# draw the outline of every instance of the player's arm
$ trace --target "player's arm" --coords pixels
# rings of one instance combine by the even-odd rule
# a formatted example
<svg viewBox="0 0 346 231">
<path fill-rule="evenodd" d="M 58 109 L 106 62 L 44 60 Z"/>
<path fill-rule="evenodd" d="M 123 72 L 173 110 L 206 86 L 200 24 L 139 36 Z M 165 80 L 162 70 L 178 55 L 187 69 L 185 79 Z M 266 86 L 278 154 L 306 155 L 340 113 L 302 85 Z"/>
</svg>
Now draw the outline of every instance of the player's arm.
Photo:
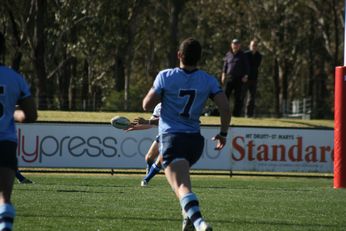
<svg viewBox="0 0 346 231">
<path fill-rule="evenodd" d="M 23 99 L 18 102 L 18 105 L 14 113 L 14 117 L 15 121 L 20 122 L 27 123 L 31 123 L 36 121 L 37 119 L 37 110 L 35 102 L 32 96 L 30 96 Z"/>
<path fill-rule="evenodd" d="M 141 130 L 143 130 L 151 128 L 158 125 L 159 117 L 156 117 L 152 116 L 151 118 L 147 120 L 141 117 L 135 118 L 128 129 L 126 129 L 126 131 Z"/>
<path fill-rule="evenodd" d="M 220 150 L 224 147 L 226 143 L 226 139 L 231 119 L 231 113 L 228 100 L 224 92 L 220 92 L 220 93 L 214 96 L 213 99 L 214 102 L 217 106 L 220 113 L 220 121 L 221 125 L 220 129 L 220 133 L 213 137 L 213 140 L 217 140 L 218 142 L 216 145 L 216 150 Z"/>
<path fill-rule="evenodd" d="M 153 88 L 151 88 L 143 100 L 142 105 L 144 111 L 148 111 L 153 109 L 161 100 L 161 96 L 156 94 Z"/>
<path fill-rule="evenodd" d="M 141 117 L 139 117 L 133 120 L 135 121 L 132 121 L 136 124 L 141 125 L 156 125 L 156 126 L 158 125 L 159 117 L 151 116 L 150 120 L 149 118 L 148 120 Z"/>
<path fill-rule="evenodd" d="M 147 121 L 146 121 L 148 124 L 158 126 L 159 122 L 159 117 L 157 116 L 151 116 L 151 118 Z"/>
</svg>

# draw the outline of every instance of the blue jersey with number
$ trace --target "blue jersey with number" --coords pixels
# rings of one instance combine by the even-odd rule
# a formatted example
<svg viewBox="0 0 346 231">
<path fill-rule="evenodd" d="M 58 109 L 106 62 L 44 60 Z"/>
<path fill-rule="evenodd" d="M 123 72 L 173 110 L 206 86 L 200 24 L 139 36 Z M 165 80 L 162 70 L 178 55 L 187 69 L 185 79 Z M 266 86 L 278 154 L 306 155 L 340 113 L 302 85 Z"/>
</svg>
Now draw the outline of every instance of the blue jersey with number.
<svg viewBox="0 0 346 231">
<path fill-rule="evenodd" d="M 153 88 L 156 94 L 161 96 L 161 114 L 159 124 L 159 134 L 170 133 L 196 133 L 200 132 L 200 123 L 199 119 L 208 98 L 222 92 L 222 90 L 216 78 L 201 70 L 196 70 L 192 72 L 187 72 L 180 68 L 176 68 L 172 69 L 167 69 L 160 72 L 157 76 L 154 82 Z"/>
<path fill-rule="evenodd" d="M 5 140 L 17 142 L 17 138 L 14 117 L 13 117 L 17 101 L 25 98 L 31 95 L 27 84 L 21 75 L 11 69 L 4 66 L 0 66 L 0 140 Z"/>
</svg>

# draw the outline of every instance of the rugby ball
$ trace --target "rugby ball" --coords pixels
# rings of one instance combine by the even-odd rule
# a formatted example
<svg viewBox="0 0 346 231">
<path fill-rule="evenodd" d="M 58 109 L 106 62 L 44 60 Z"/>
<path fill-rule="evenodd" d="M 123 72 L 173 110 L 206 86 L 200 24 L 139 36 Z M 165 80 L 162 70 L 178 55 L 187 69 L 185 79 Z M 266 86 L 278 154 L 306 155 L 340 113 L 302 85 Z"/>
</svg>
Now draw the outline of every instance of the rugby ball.
<svg viewBox="0 0 346 231">
<path fill-rule="evenodd" d="M 116 128 L 119 129 L 128 129 L 131 123 L 130 120 L 125 117 L 121 116 L 116 116 L 111 119 L 111 125 Z"/>
</svg>

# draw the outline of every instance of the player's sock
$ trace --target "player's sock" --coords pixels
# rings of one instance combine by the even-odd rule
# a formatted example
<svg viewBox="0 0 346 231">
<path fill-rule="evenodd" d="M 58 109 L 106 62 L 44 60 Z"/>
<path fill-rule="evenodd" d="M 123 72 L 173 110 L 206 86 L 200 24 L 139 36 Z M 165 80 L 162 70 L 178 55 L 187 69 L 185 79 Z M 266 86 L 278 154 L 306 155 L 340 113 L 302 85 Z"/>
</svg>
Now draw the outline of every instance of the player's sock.
<svg viewBox="0 0 346 231">
<path fill-rule="evenodd" d="M 14 207 L 10 204 L 2 204 L 4 205 L 0 205 L 0 230 L 3 231 L 11 231 L 12 229 L 13 223 L 15 216 L 15 211 Z"/>
<path fill-rule="evenodd" d="M 16 172 L 16 177 L 20 183 L 21 182 L 26 178 L 20 173 L 20 172 L 18 169 Z"/>
<path fill-rule="evenodd" d="M 150 170 L 152 165 L 153 165 L 154 162 L 150 161 L 147 161 L 146 174 L 148 174 Z"/>
<path fill-rule="evenodd" d="M 182 208 L 193 223 L 196 229 L 198 229 L 198 228 L 204 220 L 203 219 L 200 211 L 198 199 L 194 193 L 189 193 L 185 195 L 180 199 L 180 203 Z"/>
<path fill-rule="evenodd" d="M 161 168 L 159 167 L 154 163 L 154 165 L 153 163 L 148 173 L 144 178 L 143 181 L 144 179 L 147 183 L 148 182 L 159 172 Z"/>
</svg>

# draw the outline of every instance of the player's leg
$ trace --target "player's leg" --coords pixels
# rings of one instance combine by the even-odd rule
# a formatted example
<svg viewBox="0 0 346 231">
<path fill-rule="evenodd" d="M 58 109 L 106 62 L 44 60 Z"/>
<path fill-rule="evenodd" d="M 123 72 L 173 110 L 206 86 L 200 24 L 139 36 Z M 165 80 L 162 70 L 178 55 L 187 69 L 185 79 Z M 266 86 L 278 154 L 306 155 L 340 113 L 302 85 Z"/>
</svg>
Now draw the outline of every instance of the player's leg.
<svg viewBox="0 0 346 231">
<path fill-rule="evenodd" d="M 189 164 L 186 160 L 182 159 L 178 160 L 172 163 L 167 167 L 165 169 L 165 175 L 167 179 L 168 182 L 174 191 L 176 195 L 179 200 L 185 195 L 191 193 L 191 184 L 189 176 L 188 178 L 189 170 Z M 186 212 L 183 205 L 181 203 L 183 220 L 182 229 L 184 231 L 191 231 L 195 230 L 194 226 L 192 221 Z M 183 186 L 181 183 L 184 182 Z"/>
<path fill-rule="evenodd" d="M 153 166 L 151 166 L 149 171 L 145 177 L 144 177 L 142 182 L 141 185 L 142 186 L 147 186 L 149 182 L 156 174 L 160 172 L 161 168 L 161 160 L 160 155 L 159 155 L 156 160 L 154 164 L 151 165 Z M 159 152 L 158 149 L 157 151 Z"/>
<path fill-rule="evenodd" d="M 147 156 L 146 154 L 146 159 L 147 163 L 148 163 L 147 159 L 151 160 L 151 159 L 155 158 L 157 159 L 155 163 L 152 164 L 147 172 L 146 176 L 143 179 L 141 183 L 141 186 L 147 186 L 147 185 L 149 182 L 160 170 L 161 169 L 160 158 L 158 158 L 159 155 L 158 142 L 155 140 L 152 144 L 149 150 Z"/>
<path fill-rule="evenodd" d="M 21 173 L 19 170 L 17 170 L 15 176 L 19 182 L 22 182 L 25 178 Z"/>
<path fill-rule="evenodd" d="M 13 187 L 15 172 L 13 169 L 5 167 L 0 167 L 0 230 L 12 230 L 13 222 L 15 215 L 15 210 L 11 203 L 11 195 Z"/>
<path fill-rule="evenodd" d="M 177 196 L 180 201 L 180 205 L 181 205 L 183 212 L 184 219 L 183 224 L 183 230 L 193 230 L 191 224 L 190 227 L 187 223 L 191 222 L 196 229 L 197 230 L 211 230 L 211 228 L 204 220 L 201 213 L 199 205 L 199 201 L 196 195 L 192 192 L 191 187 L 191 182 L 190 178 L 189 173 L 190 166 L 188 161 L 183 159 L 178 159 L 170 164 L 165 170 L 165 174 L 168 181 L 170 185 L 173 189 Z"/>
<path fill-rule="evenodd" d="M 174 159 L 165 169 L 165 174 L 168 182 L 174 191 L 177 197 L 180 199 L 185 195 L 191 193 L 191 182 L 190 178 L 189 173 L 190 166 L 188 161 L 185 159 Z"/>
<path fill-rule="evenodd" d="M 16 143 L 12 142 L 4 141 L 0 141 L 0 148 L 2 151 L 0 157 L 0 230 L 12 230 L 13 223 L 15 216 L 15 210 L 11 203 L 11 196 L 14 182 L 15 172 L 17 168 L 16 149 Z"/>
<path fill-rule="evenodd" d="M 33 183 L 32 181 L 23 176 L 19 170 L 17 169 L 15 176 L 17 179 L 19 183 L 24 184 L 29 184 Z"/>
<path fill-rule="evenodd" d="M 152 144 L 147 153 L 145 157 L 145 160 L 147 164 L 147 173 L 146 171 L 147 175 L 149 171 L 151 166 L 155 161 L 155 160 L 159 154 L 158 149 L 158 145 L 156 139 Z"/>
<path fill-rule="evenodd" d="M 183 215 L 186 215 L 198 231 L 203 230 L 211 230 L 211 228 L 204 220 L 200 211 L 199 202 L 196 195 L 192 191 L 189 170 L 190 172 L 190 166 L 194 164 L 200 157 L 202 153 L 204 144 L 204 138 L 199 135 L 171 135 L 168 139 L 162 138 L 163 165 L 165 166 L 165 174 L 168 182 L 174 191 L 180 202 L 181 207 L 183 211 Z M 186 227 L 183 222 L 183 230 L 193 230 L 193 229 Z M 183 152 L 187 153 L 189 154 L 183 154 Z M 184 223 L 186 218 L 184 217 Z"/>
</svg>

